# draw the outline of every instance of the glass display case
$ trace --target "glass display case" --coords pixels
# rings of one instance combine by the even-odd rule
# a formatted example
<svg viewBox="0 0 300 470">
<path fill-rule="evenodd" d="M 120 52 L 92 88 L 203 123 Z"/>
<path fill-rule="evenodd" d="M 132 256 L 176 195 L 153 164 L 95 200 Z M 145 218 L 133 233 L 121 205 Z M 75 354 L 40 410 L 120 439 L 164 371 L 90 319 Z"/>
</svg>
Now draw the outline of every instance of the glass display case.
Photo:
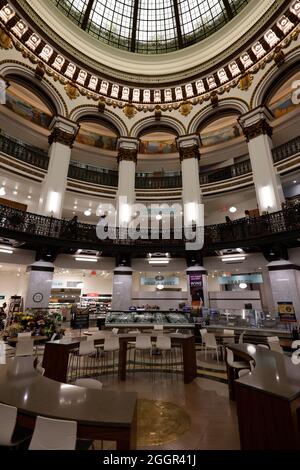
<svg viewBox="0 0 300 470">
<path fill-rule="evenodd" d="M 107 312 L 105 326 L 108 327 L 149 327 L 153 328 L 156 325 L 162 325 L 166 327 L 181 328 L 190 328 L 194 326 L 194 323 L 187 314 L 180 312 L 166 312 L 158 311 L 152 312 L 148 311 L 136 312 L 138 311 L 118 312 L 113 311 L 108 313 Z"/>
</svg>

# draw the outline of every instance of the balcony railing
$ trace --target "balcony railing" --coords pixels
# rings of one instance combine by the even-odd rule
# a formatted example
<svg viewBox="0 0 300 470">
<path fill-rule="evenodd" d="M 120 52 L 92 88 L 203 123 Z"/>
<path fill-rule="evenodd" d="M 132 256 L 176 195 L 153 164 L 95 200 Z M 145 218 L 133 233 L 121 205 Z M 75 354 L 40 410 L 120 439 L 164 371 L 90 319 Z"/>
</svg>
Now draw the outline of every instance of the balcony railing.
<svg viewBox="0 0 300 470">
<path fill-rule="evenodd" d="M 20 239 L 38 237 L 47 237 L 47 244 L 53 239 L 65 242 L 91 243 L 95 246 L 123 245 L 147 247 L 178 246 L 184 248 L 184 244 L 187 240 L 184 229 L 172 230 L 168 233 L 162 230 L 156 232 L 148 230 L 140 232 L 140 238 L 134 239 L 127 234 L 116 229 L 116 235 L 103 240 L 98 238 L 95 225 L 84 224 L 76 222 L 52 218 L 26 212 L 9 207 L 0 205 L 0 236 L 13 237 Z M 293 234 L 298 238 L 300 227 L 300 203 L 295 201 L 294 205 L 279 212 L 268 214 L 255 218 L 245 218 L 223 224 L 206 226 L 204 232 L 205 246 L 213 246 L 217 244 L 227 244 L 231 242 L 237 242 L 241 247 L 246 243 L 257 243 L 263 238 L 270 242 L 272 236 L 277 235 L 288 238 Z"/>
<path fill-rule="evenodd" d="M 48 156 L 46 152 L 29 145 L 0 132 L 0 151 L 24 162 L 42 169 L 47 170 L 49 162 Z M 74 161 L 70 163 L 68 177 L 74 179 L 94 184 L 114 187 L 118 187 L 118 172 L 116 171 L 80 164 Z M 202 185 L 214 183 L 245 175 L 252 172 L 250 158 L 243 161 L 220 169 L 212 170 L 200 171 L 200 184 Z M 136 176 L 136 189 L 152 190 L 159 189 L 180 189 L 182 186 L 182 179 L 180 174 L 170 176 L 166 174 L 159 176 Z M 272 150 L 274 162 L 276 163 L 292 156 L 300 152 L 300 136 Z"/>
<path fill-rule="evenodd" d="M 297 137 L 288 142 L 277 147 L 273 149 L 272 154 L 273 152 L 273 157 L 274 163 L 281 161 L 299 153 L 300 153 L 300 136 L 297 136 Z"/>
</svg>

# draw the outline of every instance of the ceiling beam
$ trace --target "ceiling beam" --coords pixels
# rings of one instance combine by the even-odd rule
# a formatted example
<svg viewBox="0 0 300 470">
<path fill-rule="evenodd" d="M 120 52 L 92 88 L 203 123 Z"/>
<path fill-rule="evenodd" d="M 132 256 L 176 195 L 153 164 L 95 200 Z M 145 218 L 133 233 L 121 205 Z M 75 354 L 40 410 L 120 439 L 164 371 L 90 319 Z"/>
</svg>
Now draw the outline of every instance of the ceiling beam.
<svg viewBox="0 0 300 470">
<path fill-rule="evenodd" d="M 173 0 L 175 17 L 177 33 L 178 41 L 178 46 L 179 48 L 183 48 L 183 42 L 181 26 L 180 22 L 179 9 L 178 4 L 178 0 Z"/>
<path fill-rule="evenodd" d="M 132 34 L 130 51 L 133 52 L 137 51 L 136 50 L 136 44 L 137 28 L 138 16 L 139 4 L 139 0 L 135 0 L 133 13 Z"/>
<path fill-rule="evenodd" d="M 81 29 L 86 30 L 88 26 L 88 24 L 90 17 L 93 5 L 95 0 L 89 0 L 83 18 L 81 25 Z"/>
</svg>

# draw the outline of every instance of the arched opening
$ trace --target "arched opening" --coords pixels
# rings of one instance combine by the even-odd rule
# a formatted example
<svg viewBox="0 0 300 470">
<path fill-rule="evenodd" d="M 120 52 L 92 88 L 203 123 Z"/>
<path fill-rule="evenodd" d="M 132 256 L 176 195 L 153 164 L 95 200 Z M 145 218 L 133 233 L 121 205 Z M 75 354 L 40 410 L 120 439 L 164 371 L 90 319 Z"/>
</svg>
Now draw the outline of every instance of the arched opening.
<svg viewBox="0 0 300 470">
<path fill-rule="evenodd" d="M 105 121 L 98 120 L 92 117 L 86 117 L 79 121 L 80 125 L 80 129 L 76 139 L 76 143 L 104 150 L 115 151 L 117 147 L 117 142 L 119 135 L 118 131 L 112 124 Z"/>
<path fill-rule="evenodd" d="M 140 153 L 143 155 L 163 155 L 177 152 L 176 139 L 176 134 L 168 129 L 159 128 L 146 133 L 146 131 L 140 138 Z"/>
</svg>

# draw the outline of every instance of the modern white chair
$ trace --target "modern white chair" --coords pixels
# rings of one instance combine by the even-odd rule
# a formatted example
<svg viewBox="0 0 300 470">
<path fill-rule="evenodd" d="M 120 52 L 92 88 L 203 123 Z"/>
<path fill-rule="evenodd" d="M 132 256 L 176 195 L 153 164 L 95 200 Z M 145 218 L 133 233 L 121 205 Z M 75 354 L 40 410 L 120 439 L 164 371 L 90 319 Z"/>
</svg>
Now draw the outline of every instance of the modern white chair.
<svg viewBox="0 0 300 470">
<path fill-rule="evenodd" d="M 83 387 L 89 389 L 102 390 L 103 386 L 103 385 L 100 381 L 93 379 L 77 379 L 74 384 L 76 386 Z"/>
<path fill-rule="evenodd" d="M 224 345 L 234 343 L 235 341 L 235 335 L 234 330 L 226 329 L 225 328 L 223 332 L 225 336 L 228 336 L 223 338 L 223 343 Z"/>
<path fill-rule="evenodd" d="M 174 368 L 173 359 L 174 355 L 173 354 L 174 348 L 172 348 L 171 337 L 169 336 L 163 336 L 159 335 L 158 337 L 157 335 L 156 346 L 156 351 L 160 352 L 161 364 L 161 373 L 163 370 L 163 360 L 167 361 L 166 362 L 167 369 L 169 369 L 172 373 Z"/>
<path fill-rule="evenodd" d="M 205 337 L 208 332 L 207 329 L 203 328 L 199 330 L 201 331 L 200 332 L 202 343 L 202 347 L 206 346 L 205 345 Z"/>
<path fill-rule="evenodd" d="M 38 362 L 35 369 L 39 375 L 40 375 L 44 376 L 45 372 L 45 368 L 43 368 L 40 362 Z"/>
<path fill-rule="evenodd" d="M 32 336 L 32 332 L 27 332 L 23 333 L 18 333 L 18 339 L 31 338 Z"/>
<path fill-rule="evenodd" d="M 0 429 L 0 446 L 11 447 L 15 447 L 26 441 L 30 439 L 31 433 L 24 434 L 24 430 L 22 436 L 20 432 L 18 434 L 18 428 L 16 427 L 17 417 L 17 408 L 3 404 L 0 404 L 0 420 L 1 424 Z"/>
<path fill-rule="evenodd" d="M 115 334 L 113 335 L 105 338 L 104 342 L 103 351 L 103 355 L 102 370 L 104 371 L 108 371 L 110 366 L 109 359 L 111 356 L 112 358 L 112 369 L 113 375 L 115 372 L 115 368 L 116 362 L 115 364 L 116 355 L 118 358 L 118 353 L 120 349 L 120 342 L 119 337 Z"/>
<path fill-rule="evenodd" d="M 243 369 L 251 369 L 250 365 L 251 364 L 245 361 L 235 361 L 233 352 L 228 348 L 226 348 L 227 363 L 229 367 L 230 367 L 236 370 L 237 371 Z"/>
<path fill-rule="evenodd" d="M 136 369 L 136 359 L 138 354 L 141 358 L 141 362 L 145 364 L 146 363 L 146 359 L 149 358 L 151 370 L 152 368 L 152 345 L 151 336 L 147 335 L 137 335 L 136 340 L 134 351 L 134 372 Z"/>
<path fill-rule="evenodd" d="M 97 327 L 90 327 L 88 330 L 89 333 L 94 333 L 99 331 L 99 328 Z"/>
<path fill-rule="evenodd" d="M 238 342 L 239 344 L 243 344 L 244 342 L 244 337 L 246 333 L 246 331 L 245 331 L 240 334 Z"/>
<path fill-rule="evenodd" d="M 117 328 L 113 328 L 112 331 L 113 336 L 114 335 L 118 335 L 119 331 L 119 329 Z"/>
<path fill-rule="evenodd" d="M 17 377 L 27 375 L 35 375 L 36 371 L 34 367 L 34 362 L 35 360 L 34 356 L 18 356 L 20 357 L 15 357 L 14 360 L 9 362 L 8 365 L 8 372 L 9 376 L 13 377 Z"/>
<path fill-rule="evenodd" d="M 34 342 L 33 338 L 26 337 L 18 340 L 16 347 L 15 357 L 26 356 L 32 356 L 34 353 Z"/>
<path fill-rule="evenodd" d="M 77 379 L 81 374 L 85 375 L 90 374 L 91 371 L 88 369 L 95 366 L 95 362 L 97 351 L 94 346 L 94 341 L 89 339 L 90 340 L 82 341 L 80 343 L 79 350 L 74 352 L 71 359 L 70 364 L 70 374 L 72 379 L 73 371 L 73 365 L 74 361 L 76 362 L 75 369 L 75 379 Z"/>
<path fill-rule="evenodd" d="M 267 342 L 269 343 L 273 343 L 275 342 L 280 343 L 279 337 L 278 336 L 274 336 L 272 337 L 267 337 Z"/>
<path fill-rule="evenodd" d="M 220 346 L 217 343 L 215 335 L 212 333 L 207 333 L 205 336 L 205 360 L 207 357 L 207 352 L 209 351 L 213 351 L 216 353 L 217 359 L 218 364 L 219 362 L 219 350 Z"/>
<path fill-rule="evenodd" d="M 282 354 L 284 353 L 283 349 L 280 344 L 278 341 L 278 343 L 276 342 L 270 342 L 269 344 L 271 352 L 272 351 L 278 352 Z"/>
<path fill-rule="evenodd" d="M 238 372 L 238 377 L 240 378 L 247 375 L 253 371 L 254 369 L 254 361 L 250 361 L 250 370 L 248 369 L 240 369 Z"/>
<path fill-rule="evenodd" d="M 38 416 L 36 420 L 35 428 L 29 448 L 29 450 L 76 450 L 77 430 L 77 423 L 72 421 L 56 420 Z"/>
<path fill-rule="evenodd" d="M 160 335 L 162 335 L 164 331 L 164 325 L 163 325 L 157 324 L 159 325 L 154 325 L 154 326 L 153 330 L 155 334 Z"/>
<path fill-rule="evenodd" d="M 256 346 L 264 349 L 268 349 L 269 351 L 270 347 L 267 345 L 262 343 L 258 343 L 260 344 L 256 344 L 258 345 Z"/>
</svg>

